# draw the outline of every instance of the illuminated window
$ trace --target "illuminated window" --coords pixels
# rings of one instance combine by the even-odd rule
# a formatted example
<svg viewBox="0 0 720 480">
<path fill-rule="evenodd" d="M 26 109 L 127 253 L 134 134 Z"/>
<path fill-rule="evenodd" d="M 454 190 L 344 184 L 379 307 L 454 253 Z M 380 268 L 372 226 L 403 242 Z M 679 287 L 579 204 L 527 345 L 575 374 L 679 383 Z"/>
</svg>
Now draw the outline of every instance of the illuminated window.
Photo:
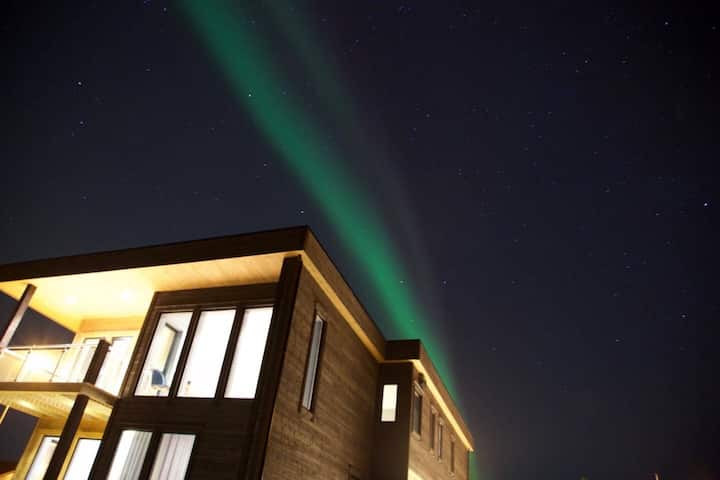
<svg viewBox="0 0 720 480">
<path fill-rule="evenodd" d="M 412 411 L 412 431 L 417 434 L 421 436 L 422 418 L 422 395 L 418 388 L 413 388 Z"/>
<path fill-rule="evenodd" d="M 148 354 L 145 361 L 135 393 L 139 396 L 156 396 L 163 397 L 168 395 L 169 389 L 176 371 L 180 354 L 192 316 L 192 312 L 161 313 Z"/>
<path fill-rule="evenodd" d="M 394 422 L 396 419 L 397 396 L 398 388 L 398 384 L 387 384 L 383 386 L 381 420 L 383 422 Z"/>
<path fill-rule="evenodd" d="M 180 479 L 184 478 L 188 467 L 195 439 L 195 435 L 187 434 L 163 433 L 161 439 L 150 476 L 150 480 L 175 479 Z"/>
<path fill-rule="evenodd" d="M 436 432 L 437 414 L 435 410 L 431 408 L 430 423 L 429 427 L 430 429 L 429 437 L 430 443 L 430 449 L 435 451 L 436 443 Z"/>
<path fill-rule="evenodd" d="M 152 434 L 149 432 L 133 430 L 123 430 L 113 458 L 107 480 L 137 480 L 141 472 L 145 457 Z"/>
<path fill-rule="evenodd" d="M 302 402 L 302 406 L 308 410 L 312 409 L 318 369 L 319 358 L 325 322 L 318 316 L 316 316 L 313 325 L 312 334 L 305 375 Z"/>
<path fill-rule="evenodd" d="M 273 311 L 273 307 L 264 307 L 262 308 L 253 308 L 245 310 L 230 372 L 225 393 L 225 398 L 234 398 L 251 399 L 255 396 Z"/>
<path fill-rule="evenodd" d="M 214 397 L 236 311 L 234 308 L 229 310 L 203 311 L 200 315 L 184 370 L 178 393 L 179 397 L 193 397 L 210 398 Z"/>
<path fill-rule="evenodd" d="M 56 436 L 44 436 L 41 441 L 41 442 L 31 466 L 25 479 L 28 480 L 41 480 L 44 476 L 60 438 Z"/>
<path fill-rule="evenodd" d="M 90 472 L 101 442 L 99 439 L 81 438 L 77 441 L 71 460 L 63 480 L 85 480 L 89 478 Z"/>
</svg>

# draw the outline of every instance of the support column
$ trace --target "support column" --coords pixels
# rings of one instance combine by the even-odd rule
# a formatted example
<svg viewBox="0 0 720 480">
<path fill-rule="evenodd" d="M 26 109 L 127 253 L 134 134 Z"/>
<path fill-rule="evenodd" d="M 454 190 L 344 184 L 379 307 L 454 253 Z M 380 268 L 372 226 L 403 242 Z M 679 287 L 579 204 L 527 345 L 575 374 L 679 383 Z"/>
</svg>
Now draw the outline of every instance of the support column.
<svg viewBox="0 0 720 480">
<path fill-rule="evenodd" d="M 248 480 L 257 480 L 261 479 L 270 427 L 288 339 L 302 267 L 302 261 L 300 256 L 284 258 L 279 281 L 277 285 L 276 303 L 274 307 L 268 339 L 267 354 L 260 376 L 256 397 L 254 401 L 251 417 L 254 424 L 250 446 L 247 467 L 244 478 Z"/>
<path fill-rule="evenodd" d="M 73 406 L 64 425 L 56 447 L 45 474 L 42 480 L 55 480 L 59 477 L 64 464 L 80 425 L 90 398 L 80 393 L 76 398 Z M 104 340 L 100 340 L 97 346 L 87 371 L 83 380 L 86 383 L 94 384 L 97 380 L 101 368 L 109 348 L 109 344 Z"/>
<path fill-rule="evenodd" d="M 0 339 L 0 350 L 6 348 L 9 344 L 23 317 L 28 307 L 31 299 L 36 289 L 35 285 L 28 284 L 18 302 L 14 312 Z"/>
</svg>

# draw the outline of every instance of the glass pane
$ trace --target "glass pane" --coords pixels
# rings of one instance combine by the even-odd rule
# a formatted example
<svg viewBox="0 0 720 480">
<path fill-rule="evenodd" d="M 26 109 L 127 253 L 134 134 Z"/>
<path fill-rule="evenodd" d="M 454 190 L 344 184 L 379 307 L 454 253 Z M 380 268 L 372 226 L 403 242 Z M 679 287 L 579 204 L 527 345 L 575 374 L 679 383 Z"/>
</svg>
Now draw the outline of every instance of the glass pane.
<svg viewBox="0 0 720 480">
<path fill-rule="evenodd" d="M 88 369 L 100 339 L 98 338 L 86 338 L 79 349 L 71 370 L 68 381 L 73 382 L 82 382 Z"/>
<path fill-rule="evenodd" d="M 236 310 L 203 311 L 200 316 L 197 328 L 195 332 L 179 389 L 178 395 L 182 397 L 202 397 L 207 398 L 215 396 L 215 392 Z"/>
<path fill-rule="evenodd" d="M 152 434 L 148 432 L 132 430 L 124 430 L 121 435 L 108 476 L 108 480 L 136 480 L 140 474 L 145 456 Z"/>
<path fill-rule="evenodd" d="M 225 394 L 225 398 L 254 398 L 261 367 L 273 310 L 271 306 L 263 308 L 254 308 L 245 310 L 243 321 L 236 347 Z"/>
<path fill-rule="evenodd" d="M 55 436 L 44 436 L 42 439 L 30 469 L 26 477 L 26 480 L 41 480 L 43 477 L 49 465 L 50 461 L 58 443 L 59 437 Z"/>
<path fill-rule="evenodd" d="M 396 412 L 398 384 L 387 384 L 383 386 L 382 406 L 381 419 L 382 422 L 394 422 L 396 419 Z"/>
<path fill-rule="evenodd" d="M 92 466 L 101 442 L 99 439 L 90 439 L 84 438 L 78 440 L 68 468 L 64 478 L 66 480 L 88 480 Z"/>
<path fill-rule="evenodd" d="M 135 393 L 140 396 L 167 396 L 177 367 L 178 360 L 193 312 L 174 312 L 161 314 Z"/>
<path fill-rule="evenodd" d="M 175 480 L 184 479 L 190 459 L 195 438 L 195 435 L 187 434 L 164 434 L 163 433 L 150 477 L 151 480 Z"/>
<path fill-rule="evenodd" d="M 309 410 L 312 406 L 316 380 L 319 355 L 324 325 L 324 321 L 320 317 L 316 317 L 314 322 L 308 360 L 307 369 L 305 375 L 302 403 L 303 407 Z"/>
<path fill-rule="evenodd" d="M 104 361 L 96 383 L 96 386 L 114 394 L 118 394 L 126 373 L 132 353 L 133 337 L 128 336 L 124 337 L 114 337 L 111 345 Z"/>
</svg>

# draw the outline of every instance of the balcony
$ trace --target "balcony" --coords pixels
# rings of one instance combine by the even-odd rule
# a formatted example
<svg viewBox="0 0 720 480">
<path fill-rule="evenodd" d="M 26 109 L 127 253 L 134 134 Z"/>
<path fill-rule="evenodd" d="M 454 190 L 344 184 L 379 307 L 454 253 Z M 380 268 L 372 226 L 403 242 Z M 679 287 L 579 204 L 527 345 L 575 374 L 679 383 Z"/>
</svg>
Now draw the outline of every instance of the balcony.
<svg viewBox="0 0 720 480">
<path fill-rule="evenodd" d="M 35 417 L 62 420 L 67 417 L 77 395 L 86 395 L 92 400 L 86 412 L 87 422 L 102 424 L 106 422 L 120 388 L 130 358 L 129 342 L 115 342 L 107 348 L 99 348 L 99 339 L 82 343 L 53 345 L 8 347 L 0 351 L 0 403 Z M 90 377 L 97 377 L 94 382 L 88 380 L 88 372 L 96 367 L 101 364 L 98 374 L 91 373 Z"/>
</svg>

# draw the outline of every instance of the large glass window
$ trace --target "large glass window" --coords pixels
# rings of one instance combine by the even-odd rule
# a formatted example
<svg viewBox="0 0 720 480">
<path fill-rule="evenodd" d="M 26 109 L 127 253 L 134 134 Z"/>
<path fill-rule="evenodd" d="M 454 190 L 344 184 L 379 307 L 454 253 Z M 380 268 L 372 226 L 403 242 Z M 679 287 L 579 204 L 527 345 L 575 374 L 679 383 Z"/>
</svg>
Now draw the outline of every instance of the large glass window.
<svg viewBox="0 0 720 480">
<path fill-rule="evenodd" d="M 192 316 L 192 312 L 161 313 L 153 338 L 135 393 L 140 396 L 167 396 L 176 370 L 180 354 Z"/>
<path fill-rule="evenodd" d="M 203 311 L 200 316 L 185 366 L 178 393 L 182 397 L 200 397 L 207 398 L 214 397 L 236 311 L 234 308 L 229 310 Z"/>
<path fill-rule="evenodd" d="M 59 436 L 44 436 L 41 441 L 33 461 L 26 477 L 26 480 L 40 480 L 43 478 L 48 467 L 59 440 Z"/>
<path fill-rule="evenodd" d="M 312 408 L 316 383 L 319 359 L 321 344 L 325 322 L 318 316 L 316 316 L 313 325 L 310 347 L 305 375 L 302 402 L 302 406 L 309 410 Z"/>
<path fill-rule="evenodd" d="M 151 437 L 151 432 L 132 430 L 124 430 L 121 435 L 110 469 L 107 480 L 137 480 L 140 474 Z"/>
<path fill-rule="evenodd" d="M 396 419 L 397 394 L 398 388 L 398 384 L 383 384 L 381 420 L 383 422 L 394 422 Z"/>
<path fill-rule="evenodd" d="M 150 476 L 150 480 L 175 480 L 184 478 L 188 467 L 195 439 L 195 435 L 187 434 L 182 434 L 166 433 L 162 435 L 158 449 Z"/>
<path fill-rule="evenodd" d="M 272 307 L 245 309 L 241 328 L 237 342 L 225 392 L 225 398 L 239 398 L 250 399 L 255 397 L 259 377 L 272 315 Z"/>
<path fill-rule="evenodd" d="M 63 480 L 88 480 L 92 466 L 101 442 L 99 439 L 81 438 L 78 440 L 69 465 Z"/>
<path fill-rule="evenodd" d="M 421 436 L 422 418 L 422 395 L 416 386 L 413 390 L 412 411 L 412 431 L 417 434 Z"/>
</svg>

